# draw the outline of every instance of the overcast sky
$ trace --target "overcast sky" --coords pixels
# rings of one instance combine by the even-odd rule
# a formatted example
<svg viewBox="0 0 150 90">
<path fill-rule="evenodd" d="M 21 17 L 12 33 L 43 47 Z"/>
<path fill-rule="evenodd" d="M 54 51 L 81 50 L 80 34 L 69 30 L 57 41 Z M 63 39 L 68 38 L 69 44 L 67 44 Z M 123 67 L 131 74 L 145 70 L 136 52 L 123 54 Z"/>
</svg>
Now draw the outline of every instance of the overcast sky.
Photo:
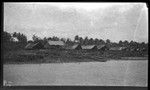
<svg viewBox="0 0 150 90">
<path fill-rule="evenodd" d="M 87 36 L 90 38 L 109 39 L 112 41 L 117 42 L 120 40 L 129 40 L 129 41 L 133 40 L 141 42 L 148 42 L 148 10 L 145 3 L 4 3 L 4 31 L 7 31 L 11 33 L 14 32 L 20 32 L 25 34 L 28 38 L 28 40 L 32 39 L 32 35 L 35 34 L 41 38 L 45 37 L 49 37 L 56 36 L 63 38 L 69 38 L 73 39 L 75 35 L 78 35 L 83 37 Z"/>
</svg>

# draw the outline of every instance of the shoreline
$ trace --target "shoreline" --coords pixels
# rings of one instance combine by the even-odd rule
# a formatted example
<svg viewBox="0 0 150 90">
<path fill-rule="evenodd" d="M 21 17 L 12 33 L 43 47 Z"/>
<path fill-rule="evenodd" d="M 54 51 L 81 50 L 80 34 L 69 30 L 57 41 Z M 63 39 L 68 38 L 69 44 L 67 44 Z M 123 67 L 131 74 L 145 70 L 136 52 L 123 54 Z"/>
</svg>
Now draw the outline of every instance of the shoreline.
<svg viewBox="0 0 150 90">
<path fill-rule="evenodd" d="M 34 62 L 36 61 L 30 62 L 8 62 L 2 63 L 6 65 L 9 64 L 48 64 L 53 63 L 57 64 L 70 63 L 76 63 L 89 62 L 105 62 L 113 60 L 114 61 L 137 61 L 141 60 L 139 61 L 144 60 L 148 60 L 148 57 L 122 57 L 119 59 L 115 59 L 111 58 L 113 59 L 107 58 L 108 59 L 103 58 L 105 59 L 94 60 L 90 59 L 89 61 L 81 61 L 83 60 L 79 61 L 80 60 L 74 61 L 52 61 L 46 62 L 48 61 L 42 62 Z"/>
</svg>

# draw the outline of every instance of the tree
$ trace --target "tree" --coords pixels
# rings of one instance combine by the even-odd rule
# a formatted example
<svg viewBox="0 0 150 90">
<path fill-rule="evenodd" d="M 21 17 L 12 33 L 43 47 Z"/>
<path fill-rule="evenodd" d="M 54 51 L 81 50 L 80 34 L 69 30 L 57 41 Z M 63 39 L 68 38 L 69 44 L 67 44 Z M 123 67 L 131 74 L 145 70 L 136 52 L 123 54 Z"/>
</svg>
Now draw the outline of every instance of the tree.
<svg viewBox="0 0 150 90">
<path fill-rule="evenodd" d="M 111 42 L 108 38 L 106 41 L 106 44 L 110 44 Z"/>
<path fill-rule="evenodd" d="M 17 33 L 15 31 L 13 34 L 13 37 L 17 37 Z"/>
<path fill-rule="evenodd" d="M 15 32 L 14 32 L 12 36 L 17 38 L 18 40 L 18 42 L 23 43 L 27 43 L 27 37 L 23 34 Z"/>
<path fill-rule="evenodd" d="M 88 43 L 88 37 L 86 36 L 83 42 L 84 45 L 87 45 Z"/>
<path fill-rule="evenodd" d="M 78 41 L 79 40 L 79 36 L 77 34 L 74 39 L 74 41 Z"/>
<path fill-rule="evenodd" d="M 129 43 L 126 39 L 123 43 L 122 41 L 123 45 L 123 46 L 127 47 Z"/>
<path fill-rule="evenodd" d="M 3 42 L 10 42 L 11 38 L 11 34 L 5 31 L 3 33 Z"/>
<path fill-rule="evenodd" d="M 45 45 L 47 42 L 47 38 L 45 36 L 43 39 L 43 44 Z"/>
<path fill-rule="evenodd" d="M 97 38 L 94 40 L 94 44 L 98 45 L 99 44 L 99 40 Z"/>
<path fill-rule="evenodd" d="M 66 39 L 64 38 L 59 39 L 64 42 L 66 42 Z M 68 39 L 69 39 L 69 38 L 68 37 Z"/>
<path fill-rule="evenodd" d="M 3 34 L 4 45 L 4 49 L 7 50 L 15 50 L 24 48 L 24 46 L 25 46 L 27 42 L 27 37 L 23 34 L 15 32 L 11 34 L 13 35 L 9 34 L 11 33 L 5 32 Z M 14 42 L 13 39 L 16 38 L 17 38 L 18 42 Z"/>
<path fill-rule="evenodd" d="M 99 41 L 99 44 L 105 44 L 105 41 L 104 42 L 101 38 Z M 107 42 L 106 40 L 106 42 L 110 43 L 110 42 L 109 38 Z"/>
<path fill-rule="evenodd" d="M 136 46 L 136 42 L 132 40 L 131 42 L 130 40 L 130 44 L 129 42 L 130 46 Z"/>
<path fill-rule="evenodd" d="M 72 45 L 71 39 L 67 38 L 66 43 L 68 45 Z"/>
<path fill-rule="evenodd" d="M 34 42 L 39 42 L 40 40 L 40 38 L 34 34 L 32 38 Z"/>
<path fill-rule="evenodd" d="M 112 45 L 110 46 L 114 47 L 118 46 L 118 43 L 114 42 L 110 44 Z"/>
<path fill-rule="evenodd" d="M 52 39 L 54 41 L 59 41 L 59 38 L 55 36 L 53 36 Z"/>
<path fill-rule="evenodd" d="M 92 45 L 94 42 L 93 38 L 90 38 L 88 42 L 89 45 Z"/>
<path fill-rule="evenodd" d="M 81 37 L 79 37 L 79 42 L 82 46 L 83 42 L 83 38 Z"/>
<path fill-rule="evenodd" d="M 52 40 L 52 38 L 50 37 L 48 38 L 46 39 L 48 40 Z"/>
<path fill-rule="evenodd" d="M 124 43 L 120 40 L 119 42 L 119 46 L 122 46 L 123 44 Z"/>
<path fill-rule="evenodd" d="M 12 46 L 11 39 L 11 34 L 5 31 L 3 33 L 3 45 L 4 53 L 6 50 L 6 52 L 11 50 Z"/>
</svg>

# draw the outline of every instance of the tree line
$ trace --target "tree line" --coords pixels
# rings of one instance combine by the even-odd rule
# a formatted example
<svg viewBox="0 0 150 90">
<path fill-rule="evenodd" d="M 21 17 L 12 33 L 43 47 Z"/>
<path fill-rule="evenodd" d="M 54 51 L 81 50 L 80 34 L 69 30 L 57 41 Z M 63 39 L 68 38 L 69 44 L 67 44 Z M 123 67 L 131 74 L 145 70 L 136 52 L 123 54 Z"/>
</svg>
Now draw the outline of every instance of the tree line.
<svg viewBox="0 0 150 90">
<path fill-rule="evenodd" d="M 70 46 L 71 45 L 77 44 L 84 45 L 106 45 L 111 47 L 120 46 L 128 47 L 147 48 L 148 50 L 148 43 L 142 42 L 141 43 L 134 41 L 130 41 L 130 42 L 126 40 L 124 41 L 120 40 L 119 42 L 112 42 L 108 39 L 106 40 L 95 38 L 96 39 L 85 37 L 86 38 L 81 37 L 78 35 L 77 34 L 74 38 L 74 40 L 72 40 L 69 38 L 60 38 L 56 36 L 50 37 L 44 37 L 43 39 L 35 35 L 32 36 L 32 40 L 27 41 L 29 40 L 27 40 L 27 36 L 24 34 L 18 32 L 10 33 L 9 33 L 5 31 L 3 33 L 3 43 L 4 43 L 3 45 L 5 50 L 18 49 L 23 49 L 27 44 L 28 43 L 34 42 L 32 43 L 40 42 L 44 44 L 47 43 L 47 40 L 58 41 L 63 41 L 66 45 Z M 14 38 L 17 38 L 18 41 L 14 41 Z"/>
</svg>

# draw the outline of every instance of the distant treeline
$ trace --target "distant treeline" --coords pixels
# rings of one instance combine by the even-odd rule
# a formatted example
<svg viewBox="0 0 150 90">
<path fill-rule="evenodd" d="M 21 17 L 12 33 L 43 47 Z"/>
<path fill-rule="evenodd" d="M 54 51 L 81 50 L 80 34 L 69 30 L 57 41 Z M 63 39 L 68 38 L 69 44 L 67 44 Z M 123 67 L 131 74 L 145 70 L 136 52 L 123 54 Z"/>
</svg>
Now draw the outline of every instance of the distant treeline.
<svg viewBox="0 0 150 90">
<path fill-rule="evenodd" d="M 34 42 L 32 43 L 37 42 L 42 42 L 40 43 L 44 44 L 48 41 L 47 40 L 59 41 L 58 40 L 65 42 L 66 45 L 68 46 L 76 44 L 87 45 L 102 45 L 104 44 L 111 47 L 122 46 L 126 47 L 143 48 L 143 47 L 147 49 L 148 51 L 148 43 L 143 42 L 141 43 L 134 41 L 130 41 L 130 42 L 126 40 L 125 41 L 121 41 L 121 39 L 118 43 L 116 42 L 111 42 L 109 39 L 105 40 L 100 39 L 96 38 L 95 39 L 86 37 L 84 38 L 81 37 L 77 35 L 74 38 L 74 40 L 72 40 L 69 38 L 60 38 L 55 36 L 51 37 L 45 37 L 42 39 L 39 37 L 35 35 L 33 35 L 32 39 L 34 40 L 29 40 L 28 42 L 27 37 L 27 36 L 21 33 L 16 32 L 12 33 L 9 33 L 5 31 L 3 33 L 3 44 L 4 50 L 12 50 L 23 49 L 26 45 L 27 43 Z M 15 42 L 15 37 L 18 40 L 16 41 Z"/>
</svg>

